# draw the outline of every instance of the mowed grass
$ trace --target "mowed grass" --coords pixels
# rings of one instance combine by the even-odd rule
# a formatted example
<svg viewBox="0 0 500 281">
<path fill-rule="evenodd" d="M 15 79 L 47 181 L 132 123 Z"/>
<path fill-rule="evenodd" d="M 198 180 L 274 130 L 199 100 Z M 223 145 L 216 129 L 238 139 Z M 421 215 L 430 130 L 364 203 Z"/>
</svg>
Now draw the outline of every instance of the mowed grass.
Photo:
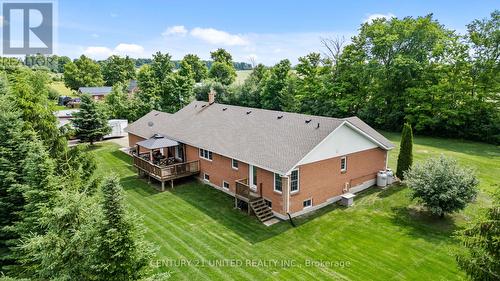
<svg viewBox="0 0 500 281">
<path fill-rule="evenodd" d="M 402 280 L 461 280 L 465 277 L 456 266 L 454 253 L 459 246 L 452 233 L 462 227 L 465 220 L 477 213 L 478 205 L 487 204 L 488 194 L 482 191 L 482 198 L 463 212 L 449 216 L 444 220 L 433 218 L 408 199 L 408 189 L 402 186 L 395 186 L 385 190 L 372 188 L 355 197 L 355 206 L 348 208 L 332 205 L 307 216 L 295 219 L 295 228 L 285 221 L 267 228 L 241 211 L 233 209 L 234 201 L 230 196 L 192 180 L 177 184 L 173 190 L 159 192 L 143 179 L 138 179 L 129 157 L 118 150 L 117 145 L 108 143 L 94 149 L 99 163 L 99 171 L 104 175 L 114 173 L 118 175 L 125 190 L 128 204 L 142 217 L 146 232 L 146 238 L 158 247 L 158 254 L 154 261 L 157 271 L 169 272 L 172 280 Z M 462 163 L 475 167 L 481 180 L 481 190 L 490 191 L 499 186 L 494 177 L 499 173 L 500 161 L 498 147 L 485 144 L 427 138 L 415 138 L 415 161 L 443 153 L 454 156 Z M 397 150 L 390 156 L 390 166 L 395 167 Z M 387 134 L 392 141 L 398 141 L 398 134 Z"/>
<path fill-rule="evenodd" d="M 236 73 L 237 75 L 234 83 L 240 85 L 242 85 L 247 78 L 248 78 L 252 71 L 253 70 L 237 70 Z"/>
<path fill-rule="evenodd" d="M 59 95 L 64 96 L 77 97 L 76 92 L 73 91 L 65 86 L 63 81 L 55 81 L 50 84 L 50 87 L 59 93 Z"/>
</svg>

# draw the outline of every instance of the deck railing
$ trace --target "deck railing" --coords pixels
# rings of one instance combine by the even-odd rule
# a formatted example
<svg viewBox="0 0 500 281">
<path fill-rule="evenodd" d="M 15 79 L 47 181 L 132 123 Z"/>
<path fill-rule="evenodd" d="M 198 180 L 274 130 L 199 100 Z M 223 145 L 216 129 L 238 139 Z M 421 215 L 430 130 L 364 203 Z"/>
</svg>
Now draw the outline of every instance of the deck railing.
<svg viewBox="0 0 500 281">
<path fill-rule="evenodd" d="M 261 196 L 257 193 L 251 188 L 250 187 L 248 183 L 248 179 L 242 179 L 234 181 L 236 182 L 235 187 L 236 187 L 235 192 L 236 197 L 237 197 L 246 201 L 252 201 L 252 200 L 260 197 Z"/>
<path fill-rule="evenodd" d="M 136 155 L 133 155 L 134 162 L 134 166 L 147 173 L 151 176 L 161 181 L 169 180 L 191 175 L 199 173 L 200 169 L 199 166 L 199 160 L 196 160 L 188 162 L 169 165 L 167 166 L 161 166 L 154 164 L 146 159 Z"/>
</svg>

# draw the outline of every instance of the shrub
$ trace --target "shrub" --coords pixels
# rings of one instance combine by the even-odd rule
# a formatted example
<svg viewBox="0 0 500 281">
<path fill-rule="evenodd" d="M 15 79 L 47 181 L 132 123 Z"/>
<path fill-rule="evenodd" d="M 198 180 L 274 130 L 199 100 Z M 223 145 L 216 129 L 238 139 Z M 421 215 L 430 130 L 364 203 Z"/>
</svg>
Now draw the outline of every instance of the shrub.
<svg viewBox="0 0 500 281">
<path fill-rule="evenodd" d="M 459 210 L 464 209 L 467 203 L 471 202 L 476 197 L 478 181 L 471 169 L 460 167 L 454 159 L 442 155 L 437 158 L 431 158 L 412 167 L 404 174 L 405 178 L 404 183 L 408 185 L 411 190 L 411 197 L 421 202 L 433 214 L 443 217 L 445 213 L 450 213 Z"/>
<path fill-rule="evenodd" d="M 413 140 L 413 136 L 412 129 L 410 124 L 406 123 L 403 127 L 400 145 L 400 151 L 398 157 L 396 174 L 400 179 L 404 179 L 404 172 L 408 170 L 412 166 L 413 160 L 412 152 Z"/>
</svg>

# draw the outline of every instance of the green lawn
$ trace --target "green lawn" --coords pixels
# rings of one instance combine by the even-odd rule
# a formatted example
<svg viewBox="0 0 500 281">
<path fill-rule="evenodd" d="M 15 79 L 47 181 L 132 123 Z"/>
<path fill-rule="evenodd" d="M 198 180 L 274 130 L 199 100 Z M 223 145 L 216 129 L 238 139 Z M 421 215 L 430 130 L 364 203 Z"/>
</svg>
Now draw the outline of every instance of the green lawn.
<svg viewBox="0 0 500 281">
<path fill-rule="evenodd" d="M 242 85 L 244 82 L 248 77 L 251 74 L 252 70 L 239 70 L 237 71 L 236 72 L 237 76 L 235 82 L 233 83 L 240 85 Z"/>
<path fill-rule="evenodd" d="M 64 82 L 60 81 L 55 81 L 50 84 L 50 87 L 55 90 L 59 93 L 59 95 L 64 96 L 77 97 L 76 92 L 75 92 L 68 88 L 64 85 Z"/>
<path fill-rule="evenodd" d="M 170 271 L 172 280 L 222 279 L 227 280 L 296 280 L 313 279 L 369 280 L 461 280 L 465 277 L 456 267 L 453 254 L 457 246 L 452 234 L 477 212 L 478 205 L 488 204 L 488 196 L 483 191 L 478 201 L 465 211 L 442 220 L 429 217 L 427 213 L 408 200 L 408 189 L 398 186 L 382 191 L 375 188 L 370 189 L 355 197 L 355 206 L 350 208 L 331 206 L 296 220 L 296 229 L 286 221 L 270 227 L 265 227 L 254 218 L 233 209 L 233 200 L 230 196 L 194 181 L 188 181 L 171 190 L 162 193 L 158 192 L 143 180 L 138 179 L 128 156 L 118 151 L 115 144 L 103 144 L 95 150 L 102 174 L 117 173 L 126 192 L 128 204 L 143 217 L 147 239 L 159 247 L 155 263 L 160 271 Z M 495 185 L 495 177 L 500 173 L 500 149 L 495 146 L 477 143 L 427 138 L 415 138 L 415 157 L 417 161 L 429 156 L 444 153 L 458 158 L 460 162 L 477 168 L 481 181 L 481 190 L 490 191 L 499 186 Z M 395 167 L 396 150 L 390 157 L 390 166 Z M 398 141 L 398 134 L 386 134 L 394 142 Z"/>
</svg>

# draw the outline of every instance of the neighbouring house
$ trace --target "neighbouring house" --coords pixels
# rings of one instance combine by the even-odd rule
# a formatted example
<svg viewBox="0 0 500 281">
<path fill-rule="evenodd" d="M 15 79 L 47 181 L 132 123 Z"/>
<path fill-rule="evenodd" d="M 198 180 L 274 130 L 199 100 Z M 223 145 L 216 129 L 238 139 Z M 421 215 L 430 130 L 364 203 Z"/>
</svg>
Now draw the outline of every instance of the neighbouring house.
<svg viewBox="0 0 500 281">
<path fill-rule="evenodd" d="M 78 90 L 79 94 L 85 94 L 89 95 L 95 100 L 104 100 L 105 96 L 111 93 L 112 89 L 112 87 L 80 87 Z"/>
<path fill-rule="evenodd" d="M 152 111 L 127 127 L 132 154 L 140 175 L 145 175 L 160 182 L 163 190 L 165 182 L 173 183 L 174 179 L 196 174 L 203 182 L 235 197 L 235 207 L 245 207 L 256 214 L 262 222 L 275 216 L 282 219 L 300 215 L 338 201 L 343 194 L 359 192 L 375 184 L 377 172 L 386 169 L 388 153 L 394 146 L 391 142 L 357 117 L 350 117 L 341 119 L 251 108 L 214 103 L 212 93 L 208 102 L 194 101 L 174 114 Z"/>
<path fill-rule="evenodd" d="M 80 87 L 78 90 L 79 94 L 87 94 L 91 96 L 94 100 L 104 100 L 105 96 L 111 93 L 112 89 L 112 87 L 104 86 L 102 87 Z M 126 90 L 129 95 L 134 94 L 139 91 L 138 85 L 136 80 L 130 80 L 128 84 L 127 85 Z"/>
</svg>

